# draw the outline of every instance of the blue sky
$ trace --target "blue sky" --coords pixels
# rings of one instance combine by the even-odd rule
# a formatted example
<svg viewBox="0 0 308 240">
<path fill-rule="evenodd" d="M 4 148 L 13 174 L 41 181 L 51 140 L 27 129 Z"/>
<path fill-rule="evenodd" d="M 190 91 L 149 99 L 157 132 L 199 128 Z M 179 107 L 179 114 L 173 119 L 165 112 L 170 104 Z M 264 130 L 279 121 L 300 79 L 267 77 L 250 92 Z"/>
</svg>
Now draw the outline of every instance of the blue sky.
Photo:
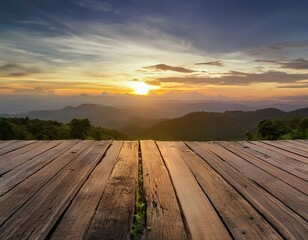
<svg viewBox="0 0 308 240">
<path fill-rule="evenodd" d="M 83 94 L 98 95 L 103 93 L 118 94 L 169 94 L 194 92 L 208 96 L 219 96 L 243 99 L 260 99 L 275 96 L 304 96 L 308 89 L 308 1 L 274 0 L 269 1 L 219 0 L 146 0 L 110 1 L 88 0 L 14 0 L 6 1 L 2 0 L 0 12 L 0 93 L 14 95 L 74 95 Z"/>
</svg>

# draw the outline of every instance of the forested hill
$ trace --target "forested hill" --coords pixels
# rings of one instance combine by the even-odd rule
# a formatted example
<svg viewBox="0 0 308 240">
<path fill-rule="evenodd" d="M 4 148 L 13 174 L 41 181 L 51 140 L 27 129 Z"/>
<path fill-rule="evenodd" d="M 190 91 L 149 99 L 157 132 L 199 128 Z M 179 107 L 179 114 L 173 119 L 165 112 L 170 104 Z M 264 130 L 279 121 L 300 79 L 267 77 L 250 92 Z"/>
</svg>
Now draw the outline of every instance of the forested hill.
<svg viewBox="0 0 308 240">
<path fill-rule="evenodd" d="M 91 139 L 95 140 L 112 139 L 143 139 L 166 140 L 198 140 L 202 141 L 211 140 L 234 140 L 253 139 L 306 138 L 308 134 L 308 108 L 301 109 L 290 112 L 286 112 L 272 108 L 248 112 L 240 111 L 227 111 L 223 113 L 203 112 L 196 112 L 185 115 L 182 117 L 164 121 L 149 128 L 143 128 L 132 125 L 128 126 L 120 132 L 115 130 L 91 126 L 89 119 L 74 119 L 68 123 L 62 123 L 55 121 L 24 118 L 0 118 L 0 139 L 6 140 L 15 139 L 40 139 L 44 140 L 67 139 Z"/>
<path fill-rule="evenodd" d="M 14 139 L 27 140 L 46 140 L 69 139 L 90 139 L 95 140 L 118 139 L 127 139 L 127 136 L 115 130 L 96 127 L 91 125 L 88 119 L 74 119 L 68 123 L 61 123 L 56 121 L 44 120 L 39 120 L 37 119 L 31 120 L 28 118 L 0 118 L 0 140 L 10 140 Z"/>
<path fill-rule="evenodd" d="M 259 122 L 265 119 L 287 119 L 293 116 L 299 115 L 303 117 L 308 116 L 308 108 L 296 110 L 289 113 L 273 108 L 247 112 L 241 111 L 228 111 L 223 113 L 219 113 L 197 112 L 188 114 L 182 117 L 166 121 L 159 123 L 148 129 L 139 132 L 133 137 L 148 138 L 159 140 L 243 140 L 247 132 L 254 132 L 257 128 Z"/>
</svg>

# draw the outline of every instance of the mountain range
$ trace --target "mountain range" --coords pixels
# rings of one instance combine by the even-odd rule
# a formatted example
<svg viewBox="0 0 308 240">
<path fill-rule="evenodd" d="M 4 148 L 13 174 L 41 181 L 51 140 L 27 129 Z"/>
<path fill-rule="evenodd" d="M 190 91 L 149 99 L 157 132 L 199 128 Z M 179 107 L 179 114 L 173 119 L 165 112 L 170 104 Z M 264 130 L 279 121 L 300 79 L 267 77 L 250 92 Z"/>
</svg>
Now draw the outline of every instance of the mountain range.
<svg viewBox="0 0 308 240">
<path fill-rule="evenodd" d="M 88 118 L 93 125 L 108 128 L 116 129 L 120 131 L 134 139 L 176 140 L 241 140 L 244 138 L 246 131 L 254 131 L 258 123 L 264 119 L 270 119 L 283 118 L 296 115 L 308 116 L 308 108 L 303 108 L 293 111 L 288 112 L 273 108 L 269 108 L 252 111 L 246 111 L 250 108 L 242 104 L 214 103 L 188 103 L 184 104 L 172 103 L 168 103 L 163 106 L 155 105 L 139 107 L 135 107 L 117 108 L 108 106 L 91 104 L 83 104 L 76 107 L 69 106 L 58 110 L 33 111 L 15 115 L 17 117 L 29 117 L 30 119 L 53 120 L 64 122 L 68 122 L 75 118 L 80 119 Z M 212 112 L 207 109 L 215 109 L 217 112 Z M 234 110 L 221 112 L 229 108 Z M 5 115 L 11 117 L 13 115 Z"/>
<path fill-rule="evenodd" d="M 289 112 L 285 112 L 274 108 L 268 108 L 255 111 L 250 111 L 246 112 L 242 111 L 227 111 L 223 113 L 203 112 L 198 112 L 190 113 L 184 116 L 159 123 L 145 130 L 133 132 L 122 129 L 123 132 L 135 138 L 161 140 L 183 140 L 192 141 L 197 140 L 201 141 L 210 140 L 243 140 L 247 131 L 255 131 L 258 123 L 264 119 L 286 119 L 298 115 L 305 117 L 308 117 L 308 108 L 305 108 Z"/>
</svg>

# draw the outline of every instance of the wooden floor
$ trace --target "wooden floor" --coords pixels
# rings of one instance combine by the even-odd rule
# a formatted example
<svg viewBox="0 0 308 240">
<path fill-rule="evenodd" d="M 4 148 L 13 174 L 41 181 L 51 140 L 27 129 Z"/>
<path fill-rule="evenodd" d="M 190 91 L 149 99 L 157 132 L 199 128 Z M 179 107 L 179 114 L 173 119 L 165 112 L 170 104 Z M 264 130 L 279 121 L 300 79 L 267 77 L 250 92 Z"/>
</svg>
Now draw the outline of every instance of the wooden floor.
<svg viewBox="0 0 308 240">
<path fill-rule="evenodd" d="M 302 140 L 282 141 L 234 142 L 178 142 L 130 141 L 72 141 L 0 141 L 0 239 L 130 239 L 134 219 L 137 188 L 141 178 L 138 174 L 143 176 L 143 187 L 147 205 L 146 216 L 145 239 L 308 239 L 308 183 L 308 141 Z"/>
</svg>

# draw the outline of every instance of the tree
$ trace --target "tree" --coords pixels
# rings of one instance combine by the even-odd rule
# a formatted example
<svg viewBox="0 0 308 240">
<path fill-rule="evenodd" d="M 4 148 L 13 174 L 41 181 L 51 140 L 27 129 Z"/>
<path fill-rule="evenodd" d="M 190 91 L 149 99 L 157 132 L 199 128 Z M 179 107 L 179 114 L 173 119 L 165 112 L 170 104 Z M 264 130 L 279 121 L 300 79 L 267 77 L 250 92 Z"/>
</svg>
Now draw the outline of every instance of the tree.
<svg viewBox="0 0 308 240">
<path fill-rule="evenodd" d="M 258 125 L 258 132 L 263 139 L 271 140 L 275 140 L 277 139 L 288 132 L 288 130 L 286 126 L 283 121 L 279 120 L 275 120 L 265 119 L 266 120 L 262 120 Z"/>
<path fill-rule="evenodd" d="M 307 136 L 308 134 L 308 117 L 304 117 L 306 118 L 302 118 L 298 124 L 298 127 L 297 128 L 300 133 L 302 136 L 303 137 Z"/>
<path fill-rule="evenodd" d="M 91 127 L 90 121 L 87 119 L 74 119 L 69 123 L 71 130 L 71 138 L 76 139 L 86 139 L 86 138 Z"/>
</svg>

